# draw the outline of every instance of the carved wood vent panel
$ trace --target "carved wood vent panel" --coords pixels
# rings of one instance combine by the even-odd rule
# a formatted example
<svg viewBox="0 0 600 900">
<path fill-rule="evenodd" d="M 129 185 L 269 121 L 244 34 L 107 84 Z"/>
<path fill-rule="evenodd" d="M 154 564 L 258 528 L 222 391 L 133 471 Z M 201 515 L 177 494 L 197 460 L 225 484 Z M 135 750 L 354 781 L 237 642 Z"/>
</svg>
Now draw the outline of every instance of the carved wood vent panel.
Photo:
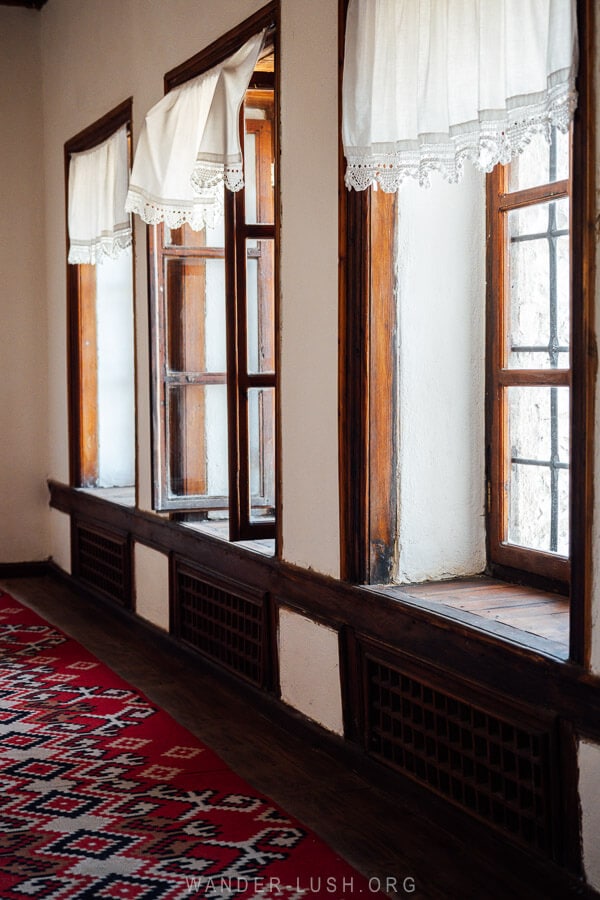
<svg viewBox="0 0 600 900">
<path fill-rule="evenodd" d="M 476 817 L 490 824 L 520 843 L 548 855 L 553 855 L 553 822 L 550 782 L 551 755 L 553 746 L 552 732 L 548 723 L 532 728 L 517 723 L 428 684 L 416 676 L 372 657 L 364 656 L 364 664 L 368 753 L 428 787 Z"/>
<path fill-rule="evenodd" d="M 99 592 L 122 606 L 129 608 L 131 604 L 131 544 L 128 535 L 115 534 L 80 522 L 73 522 L 73 574 L 95 592 Z"/>
<path fill-rule="evenodd" d="M 265 665 L 266 603 L 266 594 L 249 590 L 225 579 L 217 579 L 177 562 L 175 570 L 174 589 L 174 629 L 177 636 L 204 655 L 256 685 L 264 687 L 266 679 Z"/>
</svg>

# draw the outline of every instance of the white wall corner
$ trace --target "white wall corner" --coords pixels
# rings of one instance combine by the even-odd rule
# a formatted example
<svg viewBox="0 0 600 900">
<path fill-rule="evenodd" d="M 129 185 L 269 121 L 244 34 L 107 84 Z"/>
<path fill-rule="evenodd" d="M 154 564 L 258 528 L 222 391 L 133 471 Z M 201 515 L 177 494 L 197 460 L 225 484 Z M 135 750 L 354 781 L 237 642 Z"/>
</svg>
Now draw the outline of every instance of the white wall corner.
<svg viewBox="0 0 600 900">
<path fill-rule="evenodd" d="M 343 735 L 343 721 L 340 676 L 338 631 L 320 624 L 287 608 L 281 608 L 279 614 L 278 641 L 281 695 L 282 700 L 325 728 L 339 735 Z"/>
<path fill-rule="evenodd" d="M 135 600 L 135 610 L 139 616 L 165 631 L 169 631 L 169 563 L 168 556 L 139 543 L 134 544 Z"/>
<path fill-rule="evenodd" d="M 584 873 L 587 881 L 595 890 L 600 890 L 600 842 L 598 838 L 600 831 L 600 745 L 583 740 L 579 743 L 579 793 L 581 808 L 581 823 Z"/>
</svg>

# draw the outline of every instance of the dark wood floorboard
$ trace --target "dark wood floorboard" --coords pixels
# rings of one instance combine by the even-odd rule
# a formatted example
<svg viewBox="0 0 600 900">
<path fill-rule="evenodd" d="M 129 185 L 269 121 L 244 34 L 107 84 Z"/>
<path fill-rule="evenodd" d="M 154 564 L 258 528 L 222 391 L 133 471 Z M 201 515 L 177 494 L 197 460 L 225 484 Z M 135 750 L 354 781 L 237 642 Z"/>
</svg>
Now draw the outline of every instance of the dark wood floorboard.
<svg viewBox="0 0 600 900">
<path fill-rule="evenodd" d="M 326 741 L 316 738 L 310 742 L 276 723 L 225 680 L 181 652 L 158 641 L 140 624 L 86 598 L 53 577 L 0 580 L 0 586 L 76 639 L 218 753 L 230 767 L 312 829 L 369 878 L 396 879 L 395 897 L 413 896 L 419 900 L 520 900 L 562 900 L 575 896 L 598 897 L 556 866 L 526 854 L 411 782 L 395 780 L 391 791 L 373 787 L 364 777 L 339 763 Z"/>
</svg>

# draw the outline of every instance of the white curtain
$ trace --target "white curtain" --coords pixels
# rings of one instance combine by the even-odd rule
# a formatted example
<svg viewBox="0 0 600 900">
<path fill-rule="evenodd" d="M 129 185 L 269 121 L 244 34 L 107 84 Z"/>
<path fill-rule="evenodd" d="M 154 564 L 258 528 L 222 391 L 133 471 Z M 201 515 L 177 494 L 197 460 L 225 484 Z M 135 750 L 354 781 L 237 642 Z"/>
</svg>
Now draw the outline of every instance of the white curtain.
<svg viewBox="0 0 600 900">
<path fill-rule="evenodd" d="M 254 36 L 229 58 L 212 69 L 170 91 L 147 114 L 136 151 L 126 206 L 128 211 L 139 214 L 146 223 L 155 224 L 163 221 L 173 229 L 187 223 L 195 230 L 201 230 L 206 224 L 213 225 L 223 210 L 223 184 L 234 192 L 243 187 L 243 165 L 239 134 L 239 111 L 262 46 L 264 32 Z"/>
<path fill-rule="evenodd" d="M 106 140 L 90 150 L 71 154 L 69 168 L 68 205 L 69 263 L 96 263 L 107 257 L 114 258 L 132 243 L 132 229 L 129 215 L 124 211 L 129 178 L 127 126 L 123 125 Z"/>
<path fill-rule="evenodd" d="M 375 179 L 385 191 L 394 191 L 408 175 L 425 185 L 432 170 L 452 182 L 459 181 L 466 158 L 485 172 L 521 151 L 536 131 L 549 135 L 552 124 L 567 131 L 576 105 L 577 34 L 575 0 L 350 0 L 347 20 L 343 88 L 343 142 L 347 162 L 346 183 L 349 188 L 366 189 Z"/>
</svg>

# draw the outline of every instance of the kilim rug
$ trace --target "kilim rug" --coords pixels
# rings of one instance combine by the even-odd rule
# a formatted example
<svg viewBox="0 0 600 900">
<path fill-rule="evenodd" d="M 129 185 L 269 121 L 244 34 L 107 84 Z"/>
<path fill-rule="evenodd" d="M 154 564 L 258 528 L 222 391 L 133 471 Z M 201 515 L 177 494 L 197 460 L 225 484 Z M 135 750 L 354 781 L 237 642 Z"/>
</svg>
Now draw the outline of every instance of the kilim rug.
<svg viewBox="0 0 600 900">
<path fill-rule="evenodd" d="M 378 879 L 367 881 L 310 832 L 237 776 L 208 748 L 69 637 L 0 590 L 0 897 L 5 900 L 179 900 L 184 897 L 307 900 L 376 896 Z"/>
</svg>

